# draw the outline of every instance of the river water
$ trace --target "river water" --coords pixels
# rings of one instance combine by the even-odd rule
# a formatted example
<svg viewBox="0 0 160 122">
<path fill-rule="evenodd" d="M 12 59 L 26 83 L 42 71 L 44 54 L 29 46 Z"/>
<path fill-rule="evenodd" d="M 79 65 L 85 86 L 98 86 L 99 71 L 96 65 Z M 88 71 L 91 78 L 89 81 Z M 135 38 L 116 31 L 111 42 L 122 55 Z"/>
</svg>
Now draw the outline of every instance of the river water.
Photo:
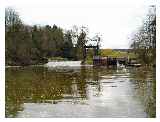
<svg viewBox="0 0 160 122">
<path fill-rule="evenodd" d="M 156 86 L 155 79 L 155 69 L 139 68 L 112 68 L 108 69 L 104 67 L 82 66 L 81 67 L 80 62 L 50 62 L 42 66 L 15 67 L 10 67 L 6 68 L 6 117 L 72 117 L 136 117 L 155 117 L 156 105 L 155 90 Z"/>
</svg>

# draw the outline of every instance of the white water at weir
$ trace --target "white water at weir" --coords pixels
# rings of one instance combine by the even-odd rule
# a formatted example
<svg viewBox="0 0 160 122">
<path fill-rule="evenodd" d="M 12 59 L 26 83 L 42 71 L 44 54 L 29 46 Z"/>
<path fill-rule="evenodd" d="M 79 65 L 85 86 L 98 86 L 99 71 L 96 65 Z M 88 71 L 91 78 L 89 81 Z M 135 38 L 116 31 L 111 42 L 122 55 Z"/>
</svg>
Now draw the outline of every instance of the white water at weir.
<svg viewBox="0 0 160 122">
<path fill-rule="evenodd" d="M 78 67 L 82 66 L 81 63 L 81 61 L 50 61 L 52 62 L 48 62 L 48 63 L 44 65 L 47 67 L 54 67 L 52 68 L 57 67 Z M 90 65 L 84 65 L 87 66 L 92 66 Z"/>
<path fill-rule="evenodd" d="M 47 62 L 49 63 L 45 64 L 45 66 L 50 67 L 69 67 L 73 66 L 78 67 L 76 66 L 81 66 L 81 61 L 50 61 L 52 62 Z"/>
</svg>

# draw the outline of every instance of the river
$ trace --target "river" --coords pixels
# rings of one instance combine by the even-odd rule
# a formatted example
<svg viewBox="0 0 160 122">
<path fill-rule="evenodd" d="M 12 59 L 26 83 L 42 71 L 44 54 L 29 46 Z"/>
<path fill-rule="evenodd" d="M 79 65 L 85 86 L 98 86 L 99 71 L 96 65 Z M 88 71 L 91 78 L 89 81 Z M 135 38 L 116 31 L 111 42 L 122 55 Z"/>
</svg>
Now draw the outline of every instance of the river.
<svg viewBox="0 0 160 122">
<path fill-rule="evenodd" d="M 108 69 L 104 67 L 82 66 L 81 67 L 80 62 L 69 61 L 71 62 L 50 62 L 47 64 L 40 66 L 14 67 L 7 67 L 6 70 L 6 107 L 5 105 L 6 113 L 6 117 L 48 117 L 113 117 L 134 117 L 138 118 L 155 117 L 156 115 L 156 102 L 155 93 L 156 88 L 155 75 L 155 69 L 139 68 L 112 68 Z"/>
</svg>

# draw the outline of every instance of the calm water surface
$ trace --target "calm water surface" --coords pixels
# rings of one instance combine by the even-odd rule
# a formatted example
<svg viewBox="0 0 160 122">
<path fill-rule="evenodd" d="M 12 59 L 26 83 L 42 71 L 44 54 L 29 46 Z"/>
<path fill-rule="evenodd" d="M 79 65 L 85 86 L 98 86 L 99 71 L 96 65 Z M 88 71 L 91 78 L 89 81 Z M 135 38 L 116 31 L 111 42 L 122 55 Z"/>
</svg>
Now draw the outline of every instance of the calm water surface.
<svg viewBox="0 0 160 122">
<path fill-rule="evenodd" d="M 155 76 L 154 69 L 135 68 L 119 69 L 116 68 L 108 69 L 104 67 L 102 68 L 95 68 L 91 66 L 80 66 L 78 62 L 62 62 L 57 63 L 51 62 L 43 66 L 16 67 L 12 67 L 6 68 L 6 117 L 155 117 L 155 107 L 156 102 L 155 93 Z"/>
</svg>

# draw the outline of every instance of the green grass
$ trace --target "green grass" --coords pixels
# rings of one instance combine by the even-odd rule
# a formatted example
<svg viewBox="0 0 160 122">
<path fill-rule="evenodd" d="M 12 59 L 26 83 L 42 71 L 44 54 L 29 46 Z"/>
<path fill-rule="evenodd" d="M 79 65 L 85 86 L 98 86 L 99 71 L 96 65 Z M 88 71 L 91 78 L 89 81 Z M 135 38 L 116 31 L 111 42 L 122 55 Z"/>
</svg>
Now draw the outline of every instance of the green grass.
<svg viewBox="0 0 160 122">
<path fill-rule="evenodd" d="M 120 51 L 115 51 L 111 49 L 101 49 L 101 56 L 104 57 L 109 56 L 114 58 L 127 57 L 129 56 L 131 58 L 136 58 L 136 55 L 133 53 L 124 52 Z"/>
</svg>

